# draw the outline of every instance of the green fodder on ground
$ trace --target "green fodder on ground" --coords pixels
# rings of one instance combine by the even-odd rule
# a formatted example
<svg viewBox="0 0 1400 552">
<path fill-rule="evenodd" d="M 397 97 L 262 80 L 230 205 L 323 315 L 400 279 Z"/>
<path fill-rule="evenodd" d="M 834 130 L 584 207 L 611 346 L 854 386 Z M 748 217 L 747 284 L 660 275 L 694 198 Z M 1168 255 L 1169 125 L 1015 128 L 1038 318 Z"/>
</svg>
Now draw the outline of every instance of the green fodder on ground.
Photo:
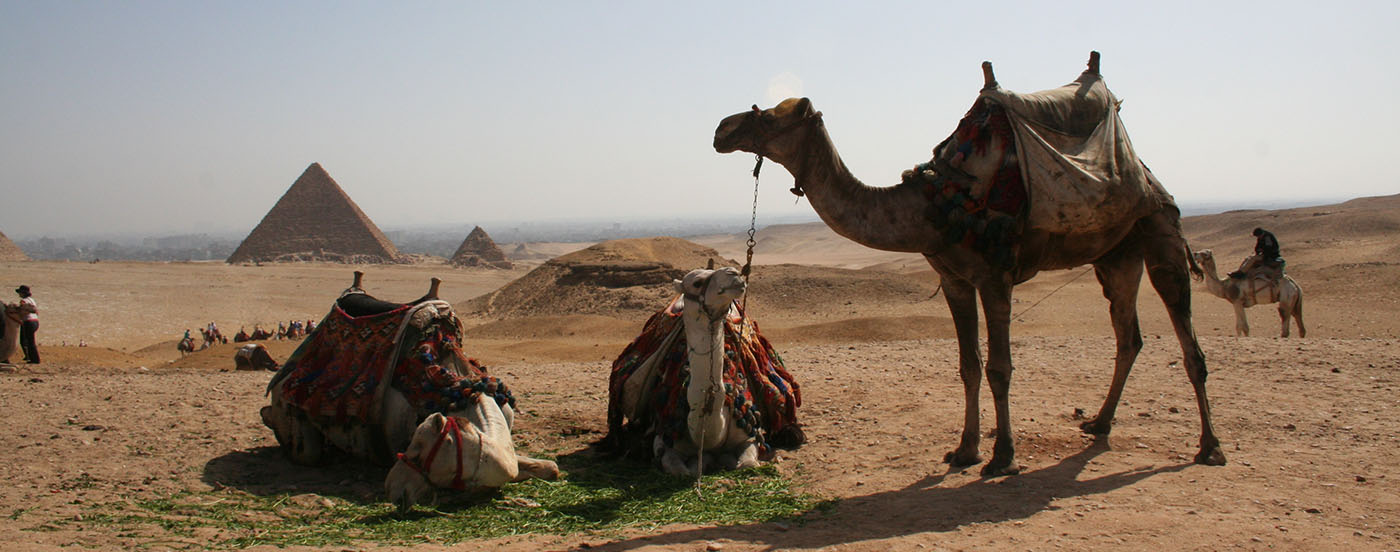
<svg viewBox="0 0 1400 552">
<path fill-rule="evenodd" d="M 44 524 L 33 530 L 52 530 L 67 523 L 106 528 L 133 547 L 242 548 L 261 545 L 286 546 L 342 546 L 368 542 L 390 545 L 443 544 L 527 534 L 609 534 L 628 529 L 647 529 L 675 523 L 729 525 L 787 520 L 831 505 L 814 496 L 794 491 L 776 467 L 771 466 L 704 476 L 698 487 L 693 479 L 665 476 L 642 464 L 589 458 L 578 461 L 560 460 L 567 472 L 559 481 L 532 480 L 510 485 L 497 492 L 471 494 L 442 492 L 443 501 L 433 507 L 421 506 L 402 516 L 387 502 L 365 503 L 311 494 L 256 495 L 233 489 L 202 492 L 186 491 L 155 499 L 94 504 L 84 516 Z"/>
</svg>

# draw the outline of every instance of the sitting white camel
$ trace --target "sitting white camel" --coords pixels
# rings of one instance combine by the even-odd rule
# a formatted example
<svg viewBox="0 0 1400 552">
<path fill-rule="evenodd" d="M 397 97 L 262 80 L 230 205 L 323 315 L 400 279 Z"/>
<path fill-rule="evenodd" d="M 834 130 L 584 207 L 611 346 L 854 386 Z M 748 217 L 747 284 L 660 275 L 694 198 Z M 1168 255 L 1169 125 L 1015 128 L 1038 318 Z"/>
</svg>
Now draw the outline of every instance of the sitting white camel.
<svg viewBox="0 0 1400 552">
<path fill-rule="evenodd" d="M 516 454 L 511 435 L 514 413 L 509 404 L 503 407 L 486 394 L 477 394 L 474 403 L 467 408 L 443 415 L 435 412 L 417 426 L 405 451 L 399 454 L 385 481 L 385 492 L 401 513 L 408 511 L 414 504 L 436 502 L 436 488 L 447 488 L 461 491 L 500 487 L 509 482 L 517 482 L 532 478 L 557 479 L 560 472 L 555 462 L 531 458 Z"/>
<path fill-rule="evenodd" d="M 806 441 L 795 412 L 801 404 L 800 388 L 778 354 L 735 300 L 743 295 L 746 285 L 737 269 L 723 268 L 695 270 L 676 283 L 681 295 L 647 320 L 640 335 L 614 361 L 609 381 L 608 433 L 598 445 L 616 454 L 652 457 L 667 473 L 692 476 L 705 472 L 752 467 L 772 456 L 775 448 L 796 448 Z"/>
<path fill-rule="evenodd" d="M 669 448 L 659 434 L 654 441 L 652 450 L 666 472 L 679 475 L 698 475 L 706 463 L 726 470 L 758 466 L 758 449 L 756 439 L 737 424 L 732 411 L 725 404 L 726 396 L 723 378 L 725 364 L 723 323 L 735 300 L 743 296 L 747 286 L 736 268 L 726 267 L 715 270 L 694 269 L 675 285 L 683 295 L 684 308 L 682 313 L 690 374 L 686 389 L 686 399 L 689 409 L 684 437 Z"/>
</svg>

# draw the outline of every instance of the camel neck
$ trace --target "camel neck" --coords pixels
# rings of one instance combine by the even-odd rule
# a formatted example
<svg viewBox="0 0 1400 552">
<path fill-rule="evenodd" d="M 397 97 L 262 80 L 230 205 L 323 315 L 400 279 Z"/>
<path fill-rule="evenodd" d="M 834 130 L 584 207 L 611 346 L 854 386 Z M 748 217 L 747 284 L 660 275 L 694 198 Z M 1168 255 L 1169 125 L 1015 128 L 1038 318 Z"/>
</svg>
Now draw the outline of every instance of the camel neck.
<svg viewBox="0 0 1400 552">
<path fill-rule="evenodd" d="M 838 234 L 869 247 L 881 250 L 924 253 L 936 250 L 941 242 L 939 234 L 924 217 L 930 200 L 916 186 L 903 184 L 889 187 L 869 187 L 854 177 L 841 159 L 823 124 L 809 130 L 794 158 L 786 162 L 776 159 L 793 175 L 797 188 L 802 190 L 821 219 Z"/>
<path fill-rule="evenodd" d="M 1224 289 L 1224 283 L 1218 276 L 1214 260 L 1200 262 L 1205 278 L 1205 282 L 1208 292 L 1219 297 L 1226 297 L 1226 293 Z"/>
<path fill-rule="evenodd" d="M 724 407 L 725 394 L 723 380 L 724 359 L 723 318 L 712 320 L 706 315 L 701 302 L 686 298 L 684 319 L 690 375 L 686 393 L 689 410 L 687 424 L 692 442 L 703 449 L 715 448 L 725 440 L 728 417 Z"/>
</svg>

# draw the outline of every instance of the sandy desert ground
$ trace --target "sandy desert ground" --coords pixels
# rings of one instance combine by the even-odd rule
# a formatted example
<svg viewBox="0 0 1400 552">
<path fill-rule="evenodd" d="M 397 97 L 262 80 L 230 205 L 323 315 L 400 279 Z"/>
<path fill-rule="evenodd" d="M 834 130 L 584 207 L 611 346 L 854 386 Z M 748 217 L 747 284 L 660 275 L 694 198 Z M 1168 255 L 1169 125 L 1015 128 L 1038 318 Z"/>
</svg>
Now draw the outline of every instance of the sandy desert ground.
<svg viewBox="0 0 1400 552">
<path fill-rule="evenodd" d="M 818 223 L 761 230 L 749 308 L 803 386 L 807 446 L 781 455 L 780 468 L 809 492 L 838 501 L 832 510 L 787 522 L 720 527 L 682 525 L 618 536 L 544 535 L 465 543 L 452 549 L 753 550 L 1400 550 L 1400 318 L 1400 195 L 1284 211 L 1240 211 L 1185 220 L 1193 248 L 1212 248 L 1227 270 L 1252 248 L 1251 228 L 1263 225 L 1279 234 L 1291 274 L 1304 289 L 1307 338 L 1280 339 L 1273 306 L 1250 308 L 1251 337 L 1236 338 L 1232 308 L 1195 283 L 1195 322 L 1212 371 L 1208 386 L 1229 465 L 1211 468 L 1191 464 L 1199 429 L 1195 403 L 1161 304 L 1146 283 L 1139 304 L 1145 340 L 1110 439 L 1095 441 L 1078 432 L 1074 409 L 1096 410 L 1108 385 L 1115 350 L 1105 302 L 1086 268 L 1044 274 L 1016 289 L 1012 405 L 1022 475 L 990 479 L 940 463 L 958 438 L 962 401 L 951 323 L 935 278 L 918 257 L 870 251 L 838 238 Z M 269 374 L 230 371 L 232 344 L 180 358 L 174 346 L 179 333 L 214 320 L 230 335 L 242 326 L 321 317 L 350 278 L 351 267 L 321 264 L 232 266 L 216 263 L 110 263 L 0 262 L 0 284 L 30 284 L 43 310 L 40 338 L 45 364 L 0 374 L 0 398 L 9 428 L 0 439 L 0 537 L 7 550 L 177 548 L 182 542 L 51 521 L 79 518 L 86 503 L 231 487 L 277 491 L 337 484 L 372 501 L 380 481 L 359 477 L 327 483 L 314 472 L 285 465 L 257 414 Z M 381 298 L 405 300 L 420 296 L 434 275 L 470 324 L 468 349 L 529 397 L 529 413 L 517 423 L 517 442 L 527 450 L 579 451 L 604 431 L 608 366 L 644 322 L 647 308 L 593 313 L 534 312 L 503 319 L 466 313 L 471 300 L 525 276 L 530 266 L 502 272 L 419 265 L 366 267 L 366 287 Z M 742 260 L 742 236 L 713 236 L 694 240 Z M 282 360 L 296 343 L 272 342 L 269 349 Z M 990 394 L 983 391 L 983 428 L 991 428 Z M 590 245 L 540 245 L 557 253 Z"/>
</svg>

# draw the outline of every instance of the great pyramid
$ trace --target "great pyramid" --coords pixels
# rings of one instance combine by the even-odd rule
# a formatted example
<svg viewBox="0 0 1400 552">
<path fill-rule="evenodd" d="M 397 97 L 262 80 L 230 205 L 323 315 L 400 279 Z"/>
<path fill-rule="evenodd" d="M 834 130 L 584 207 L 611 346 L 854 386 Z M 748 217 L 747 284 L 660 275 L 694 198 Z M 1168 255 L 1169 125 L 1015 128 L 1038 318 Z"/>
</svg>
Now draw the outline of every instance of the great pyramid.
<svg viewBox="0 0 1400 552">
<path fill-rule="evenodd" d="M 449 262 L 456 266 L 479 267 L 488 267 L 506 269 L 510 269 L 514 266 L 506 257 L 504 253 L 480 226 L 476 226 L 469 234 L 452 256 Z"/>
<path fill-rule="evenodd" d="M 353 263 L 386 263 L 399 262 L 399 251 L 319 164 L 314 162 L 299 177 L 227 260 L 231 263 L 276 261 L 323 261 Z"/>
<path fill-rule="evenodd" d="M 30 259 L 17 245 L 0 231 L 0 261 L 22 261 Z"/>
</svg>

